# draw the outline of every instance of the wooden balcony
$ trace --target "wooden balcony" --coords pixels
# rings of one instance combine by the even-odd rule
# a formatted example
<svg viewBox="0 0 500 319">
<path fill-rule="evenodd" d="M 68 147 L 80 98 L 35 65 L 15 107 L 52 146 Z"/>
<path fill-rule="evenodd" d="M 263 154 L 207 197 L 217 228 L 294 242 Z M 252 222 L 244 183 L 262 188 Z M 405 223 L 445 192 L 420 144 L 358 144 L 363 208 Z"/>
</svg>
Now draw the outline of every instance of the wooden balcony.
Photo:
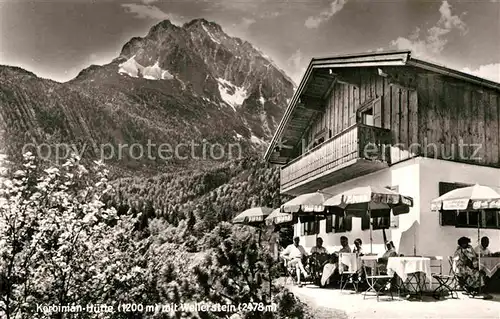
<svg viewBox="0 0 500 319">
<path fill-rule="evenodd" d="M 281 169 L 280 179 L 281 183 L 281 193 L 296 195 L 314 191 L 337 184 L 341 182 L 386 168 L 390 163 L 391 134 L 390 130 L 361 124 L 356 124 L 305 153 L 299 157 L 294 159 Z"/>
</svg>

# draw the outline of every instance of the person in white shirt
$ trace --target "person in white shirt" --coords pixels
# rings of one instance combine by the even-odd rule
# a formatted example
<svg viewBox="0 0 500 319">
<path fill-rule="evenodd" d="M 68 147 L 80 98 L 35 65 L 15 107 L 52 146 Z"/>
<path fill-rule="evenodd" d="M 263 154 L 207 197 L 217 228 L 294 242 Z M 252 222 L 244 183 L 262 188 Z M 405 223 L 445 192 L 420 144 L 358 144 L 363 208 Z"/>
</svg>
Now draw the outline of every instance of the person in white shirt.
<svg viewBox="0 0 500 319">
<path fill-rule="evenodd" d="M 487 256 L 491 255 L 491 252 L 488 248 L 489 244 L 489 238 L 485 236 L 486 237 L 482 237 L 481 240 L 480 245 L 477 246 L 474 250 L 480 257 Z"/>
<path fill-rule="evenodd" d="M 288 266 L 295 267 L 297 272 L 298 285 L 301 285 L 301 272 L 305 278 L 309 276 L 304 267 L 302 262 L 302 258 L 308 255 L 303 246 L 300 245 L 300 240 L 299 236 L 294 238 L 294 243 L 289 245 L 282 253 L 282 257 L 288 261 Z"/>
<path fill-rule="evenodd" d="M 349 246 L 348 242 L 348 238 L 345 236 L 341 236 L 340 239 L 340 243 L 342 248 L 338 251 L 333 253 L 333 257 L 330 261 L 330 262 L 324 265 L 321 280 L 321 285 L 323 286 L 329 283 L 330 279 L 330 277 L 334 274 L 338 267 L 338 258 L 340 253 L 351 253 L 351 249 Z"/>
</svg>

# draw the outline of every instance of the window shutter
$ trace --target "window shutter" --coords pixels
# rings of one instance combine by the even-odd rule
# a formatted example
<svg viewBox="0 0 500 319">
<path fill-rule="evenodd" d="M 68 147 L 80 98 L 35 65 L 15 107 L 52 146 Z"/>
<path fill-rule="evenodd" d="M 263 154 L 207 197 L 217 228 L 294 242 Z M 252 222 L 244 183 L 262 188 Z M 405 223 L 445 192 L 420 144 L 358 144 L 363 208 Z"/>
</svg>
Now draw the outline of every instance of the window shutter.
<svg viewBox="0 0 500 319">
<path fill-rule="evenodd" d="M 344 219 L 344 227 L 345 225 L 344 230 L 347 231 L 351 231 L 352 229 L 352 217 L 350 216 Z"/>
<path fill-rule="evenodd" d="M 445 211 L 446 212 L 440 211 L 439 216 L 439 221 L 441 226 L 456 226 L 461 223 L 458 218 L 457 214 L 455 212 Z M 464 187 L 473 186 L 472 184 L 459 183 L 439 182 L 439 197 L 450 191 L 460 188 Z"/>
<path fill-rule="evenodd" d="M 366 230 L 370 228 L 370 217 L 369 219 L 368 215 L 364 215 L 362 218 L 361 223 L 361 228 L 362 230 Z"/>
<path fill-rule="evenodd" d="M 316 220 L 312 223 L 314 223 L 314 234 L 319 234 L 319 229 L 320 221 L 318 220 Z"/>
<path fill-rule="evenodd" d="M 328 215 L 326 219 L 326 233 L 328 233 L 332 232 L 333 228 L 333 217 L 332 215 Z"/>
</svg>

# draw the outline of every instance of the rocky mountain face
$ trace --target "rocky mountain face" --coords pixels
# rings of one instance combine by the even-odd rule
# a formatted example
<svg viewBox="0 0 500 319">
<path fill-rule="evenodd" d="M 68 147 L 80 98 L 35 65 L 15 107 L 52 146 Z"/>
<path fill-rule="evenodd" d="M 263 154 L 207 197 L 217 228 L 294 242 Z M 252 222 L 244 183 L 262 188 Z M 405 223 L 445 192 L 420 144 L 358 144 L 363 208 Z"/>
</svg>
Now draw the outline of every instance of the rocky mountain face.
<svg viewBox="0 0 500 319">
<path fill-rule="evenodd" d="M 192 164 L 192 159 L 202 159 L 203 165 L 237 154 L 254 155 L 262 151 L 271 137 L 293 92 L 293 82 L 263 54 L 249 43 L 227 35 L 218 24 L 197 18 L 179 28 L 166 20 L 154 26 L 145 37 L 132 39 L 124 45 L 120 56 L 107 65 L 90 67 L 84 70 L 74 79 L 66 83 L 60 83 L 40 78 L 29 72 L 15 67 L 0 66 L 0 128 L 6 148 L 11 152 L 20 152 L 26 143 L 47 144 L 37 148 L 47 156 L 67 150 L 69 146 L 86 156 L 105 158 L 121 167 L 158 170 Z"/>
</svg>

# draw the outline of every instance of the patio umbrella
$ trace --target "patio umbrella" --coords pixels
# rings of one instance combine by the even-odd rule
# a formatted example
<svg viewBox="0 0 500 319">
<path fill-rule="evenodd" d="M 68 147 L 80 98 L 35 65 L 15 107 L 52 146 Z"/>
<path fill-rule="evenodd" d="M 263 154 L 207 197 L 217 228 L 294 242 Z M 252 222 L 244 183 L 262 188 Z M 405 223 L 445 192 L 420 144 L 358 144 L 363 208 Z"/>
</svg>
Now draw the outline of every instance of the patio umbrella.
<svg viewBox="0 0 500 319">
<path fill-rule="evenodd" d="M 243 224 L 251 226 L 258 227 L 259 229 L 259 245 L 261 240 L 261 234 L 262 230 L 260 226 L 262 226 L 265 222 L 265 218 L 271 214 L 272 209 L 268 207 L 256 207 L 245 210 L 234 218 L 233 219 L 233 224 Z"/>
<path fill-rule="evenodd" d="M 390 216 L 391 210 L 394 215 L 404 214 L 409 212 L 409 207 L 413 207 L 413 198 L 401 195 L 398 193 L 383 187 L 371 186 L 354 188 L 334 196 L 325 201 L 323 205 L 326 207 L 326 211 L 335 215 L 358 217 L 362 217 L 367 214 L 371 220 L 371 218 Z M 370 247 L 372 252 L 373 243 L 372 236 L 372 225 L 370 222 Z"/>
<path fill-rule="evenodd" d="M 500 209 L 500 189 L 476 184 L 476 185 L 467 187 L 459 188 L 446 193 L 436 199 L 432 200 L 431 205 L 432 210 L 458 211 L 473 210 L 496 209 Z"/>
<path fill-rule="evenodd" d="M 312 220 L 317 221 L 318 219 L 322 219 L 326 218 L 326 213 L 325 208 L 323 204 L 326 200 L 332 196 L 332 195 L 319 191 L 312 193 L 308 193 L 300 195 L 293 199 L 281 205 L 281 213 L 287 213 L 292 215 L 292 218 L 299 217 L 301 222 Z"/>
<path fill-rule="evenodd" d="M 431 201 L 431 209 L 434 211 L 451 211 L 457 214 L 460 212 L 470 211 L 474 211 L 478 213 L 478 242 L 480 242 L 480 232 L 481 224 L 480 219 L 481 219 L 479 214 L 484 211 L 486 213 L 487 210 L 496 210 L 500 209 L 500 188 L 496 188 L 476 184 L 476 185 L 467 187 L 459 188 L 446 193 Z M 481 256 L 479 254 L 479 265 Z"/>
<path fill-rule="evenodd" d="M 270 215 L 266 217 L 265 221 L 266 225 L 273 226 L 281 226 L 288 225 L 292 224 L 296 222 L 296 218 L 291 214 L 287 213 L 282 213 L 280 208 L 276 208 L 278 209 L 273 210 Z"/>
<path fill-rule="evenodd" d="M 241 213 L 234 218 L 233 219 L 233 223 L 238 224 L 246 224 L 254 226 L 259 226 L 264 223 L 266 217 L 270 215 L 272 211 L 272 208 L 264 207 L 255 207 L 246 210 Z"/>
<path fill-rule="evenodd" d="M 301 214 L 308 213 L 314 214 L 319 213 L 323 214 L 325 210 L 323 204 L 326 200 L 332 196 L 332 195 L 319 191 L 316 192 L 304 194 L 297 197 L 281 205 L 281 212 L 288 213 L 296 214 L 297 213 Z"/>
</svg>

